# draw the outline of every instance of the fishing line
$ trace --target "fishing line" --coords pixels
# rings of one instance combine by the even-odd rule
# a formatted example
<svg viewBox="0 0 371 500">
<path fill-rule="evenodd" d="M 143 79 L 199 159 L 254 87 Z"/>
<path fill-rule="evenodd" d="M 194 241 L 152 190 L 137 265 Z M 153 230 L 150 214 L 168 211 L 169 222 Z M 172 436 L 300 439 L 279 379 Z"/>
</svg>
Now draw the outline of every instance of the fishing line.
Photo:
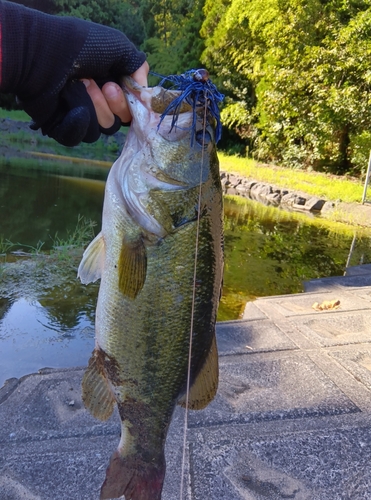
<svg viewBox="0 0 371 500">
<path fill-rule="evenodd" d="M 198 199 L 197 210 L 196 240 L 195 243 L 195 253 L 192 296 L 191 315 L 189 346 L 188 360 L 187 379 L 186 391 L 185 412 L 183 439 L 183 447 L 181 471 L 180 496 L 180 500 L 183 500 L 184 476 L 185 470 L 186 448 L 186 444 L 188 424 L 188 409 L 190 386 L 191 362 L 194 318 L 196 291 L 197 260 L 198 254 L 201 210 L 202 190 L 202 174 L 204 159 L 206 127 L 207 111 L 207 99 L 205 99 L 203 122 L 203 127 L 202 131 L 203 133 L 201 147 L 202 147 L 200 167 L 200 174 Z"/>
</svg>

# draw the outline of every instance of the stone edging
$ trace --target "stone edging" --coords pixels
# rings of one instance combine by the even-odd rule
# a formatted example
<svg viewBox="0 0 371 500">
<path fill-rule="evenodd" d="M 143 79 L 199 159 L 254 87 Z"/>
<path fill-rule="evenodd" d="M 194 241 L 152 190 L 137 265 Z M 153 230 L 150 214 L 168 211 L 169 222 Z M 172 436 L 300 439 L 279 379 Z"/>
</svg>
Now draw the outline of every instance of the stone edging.
<svg viewBox="0 0 371 500">
<path fill-rule="evenodd" d="M 228 194 L 237 195 L 257 201 L 266 205 L 270 205 L 276 207 L 281 206 L 286 209 L 308 212 L 321 213 L 325 212 L 334 208 L 335 204 L 320 198 L 298 191 L 290 190 L 254 180 L 248 179 L 238 175 L 224 172 L 221 172 L 220 176 L 224 194 Z"/>
</svg>

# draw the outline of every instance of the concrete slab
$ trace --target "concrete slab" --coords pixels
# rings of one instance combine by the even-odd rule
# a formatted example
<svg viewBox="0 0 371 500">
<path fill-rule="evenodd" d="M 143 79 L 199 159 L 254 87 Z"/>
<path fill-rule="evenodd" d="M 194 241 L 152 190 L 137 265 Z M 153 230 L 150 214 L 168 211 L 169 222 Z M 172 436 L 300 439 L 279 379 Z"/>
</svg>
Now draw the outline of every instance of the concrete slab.
<svg viewBox="0 0 371 500">
<path fill-rule="evenodd" d="M 256 302 L 257 301 L 253 302 L 249 301 L 251 302 L 247 302 L 244 311 L 243 318 L 246 319 L 252 320 L 261 319 L 267 319 L 267 316 L 257 307 Z"/>
<path fill-rule="evenodd" d="M 363 384 L 371 391 L 371 346 L 358 346 L 354 349 L 333 350 L 328 353 L 333 358 L 352 374 L 355 379 Z"/>
<path fill-rule="evenodd" d="M 318 367 L 305 353 L 296 352 L 294 353 L 270 353 L 244 357 L 222 357 L 220 361 L 220 383 L 218 393 L 214 401 L 203 411 L 190 413 L 189 418 L 190 427 L 218 425 L 222 424 L 257 422 L 265 421 L 314 417 L 359 412 L 359 408 L 346 396 L 338 388 L 334 382 L 324 375 Z"/>
<path fill-rule="evenodd" d="M 84 408 L 81 397 L 81 382 L 84 369 L 68 369 L 64 370 L 46 370 L 41 374 L 35 374 L 24 378 L 0 406 L 0 500 L 50 500 L 56 498 L 60 500 L 99 499 L 99 491 L 105 476 L 105 471 L 112 453 L 116 449 L 120 439 L 120 420 L 117 410 L 107 422 L 101 422 L 93 418 Z M 179 498 L 179 490 L 183 443 L 184 411 L 180 410 L 174 418 L 168 434 L 167 457 L 168 461 L 166 482 L 164 486 L 163 500 Z M 183 500 L 188 499 L 188 460 L 185 464 L 186 487 L 184 491 Z"/>
<path fill-rule="evenodd" d="M 258 322 L 254 321 L 241 321 L 225 322 L 217 324 L 217 330 L 218 350 L 220 355 L 235 354 L 245 354 L 251 352 L 277 351 L 291 349 L 295 349 L 296 345 L 292 342 L 278 326 L 271 321 L 264 319 Z"/>
<path fill-rule="evenodd" d="M 192 434 L 190 462 L 192 471 L 203 470 L 203 475 L 193 473 L 193 498 L 199 500 L 203 499 L 234 500 L 278 500 L 290 498 L 300 500 L 368 499 L 371 489 L 371 464 L 369 458 L 371 450 L 371 430 L 369 426 L 358 428 L 341 428 L 328 430 L 306 431 L 304 424 L 302 431 L 266 434 L 251 433 L 248 426 L 220 427 L 195 430 Z"/>
<path fill-rule="evenodd" d="M 371 302 L 371 287 L 364 287 L 356 288 L 356 287 L 349 290 L 350 292 L 355 294 L 361 298 L 365 300 L 367 300 Z"/>
<path fill-rule="evenodd" d="M 270 318 L 273 313 L 274 309 L 285 318 L 289 318 L 295 316 L 302 316 L 308 314 L 313 314 L 314 310 L 313 305 L 316 303 L 321 304 L 335 300 L 339 300 L 340 294 L 339 290 L 336 292 L 309 293 L 299 294 L 294 294 L 290 296 L 285 296 L 281 298 L 266 298 L 257 300 L 257 306 L 265 312 Z M 342 290 L 340 304 L 335 311 L 340 311 L 344 310 L 348 311 L 364 309 L 371 311 L 371 301 L 361 297 L 357 294 L 348 293 Z M 329 310 L 316 312 L 316 314 L 325 314 L 331 311 Z M 248 319 L 245 315 L 243 319 Z"/>
<path fill-rule="evenodd" d="M 353 266 L 346 268 L 345 275 L 348 276 L 363 275 L 366 273 L 371 273 L 371 264 L 365 264 L 361 265 Z"/>
<path fill-rule="evenodd" d="M 305 292 L 326 291 L 332 291 L 334 287 L 358 287 L 371 286 L 371 274 L 366 269 L 366 272 L 362 274 L 353 276 L 349 276 L 331 277 L 316 279 L 303 282 L 304 290 Z"/>
<path fill-rule="evenodd" d="M 331 313 L 327 312 L 292 320 L 304 335 L 322 346 L 332 346 L 371 342 L 371 312 L 356 311 L 349 313 L 341 311 Z"/>
</svg>

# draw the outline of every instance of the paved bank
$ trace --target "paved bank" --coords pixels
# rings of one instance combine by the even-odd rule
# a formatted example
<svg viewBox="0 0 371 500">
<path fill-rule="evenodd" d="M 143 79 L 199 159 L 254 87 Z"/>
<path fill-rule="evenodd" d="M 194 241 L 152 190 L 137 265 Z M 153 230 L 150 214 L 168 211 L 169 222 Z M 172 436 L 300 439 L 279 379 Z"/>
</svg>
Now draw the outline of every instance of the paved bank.
<svg viewBox="0 0 371 500">
<path fill-rule="evenodd" d="M 301 500 L 370 499 L 371 493 L 371 266 L 350 269 L 346 277 L 319 279 L 305 283 L 306 293 L 258 299 L 247 305 L 244 320 L 218 324 L 217 331 L 220 356 L 220 387 L 216 398 L 205 411 L 189 413 L 184 499 L 190 500 L 263 500 L 290 499 Z M 93 419 L 83 407 L 80 391 L 83 368 L 61 370 L 46 369 L 37 374 L 9 381 L 0 391 L 0 500 L 97 500 L 110 454 L 118 444 L 120 430 L 117 412 L 106 424 Z M 163 500 L 179 499 L 184 411 L 177 408 L 169 434 L 166 453 L 168 465 Z M 339 308 L 321 311 L 313 309 L 313 305 L 340 300 Z"/>
</svg>

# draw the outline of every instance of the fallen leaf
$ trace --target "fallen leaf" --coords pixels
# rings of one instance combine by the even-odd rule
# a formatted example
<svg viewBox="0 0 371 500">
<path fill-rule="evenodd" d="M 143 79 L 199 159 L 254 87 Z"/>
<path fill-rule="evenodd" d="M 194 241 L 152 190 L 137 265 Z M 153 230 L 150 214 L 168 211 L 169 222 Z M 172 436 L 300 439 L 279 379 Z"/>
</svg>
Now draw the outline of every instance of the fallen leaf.
<svg viewBox="0 0 371 500">
<path fill-rule="evenodd" d="M 340 300 L 336 299 L 329 301 L 325 301 L 320 304 L 317 302 L 315 302 L 312 306 L 313 309 L 321 311 L 325 310 L 329 310 L 338 309 L 340 305 Z"/>
</svg>

